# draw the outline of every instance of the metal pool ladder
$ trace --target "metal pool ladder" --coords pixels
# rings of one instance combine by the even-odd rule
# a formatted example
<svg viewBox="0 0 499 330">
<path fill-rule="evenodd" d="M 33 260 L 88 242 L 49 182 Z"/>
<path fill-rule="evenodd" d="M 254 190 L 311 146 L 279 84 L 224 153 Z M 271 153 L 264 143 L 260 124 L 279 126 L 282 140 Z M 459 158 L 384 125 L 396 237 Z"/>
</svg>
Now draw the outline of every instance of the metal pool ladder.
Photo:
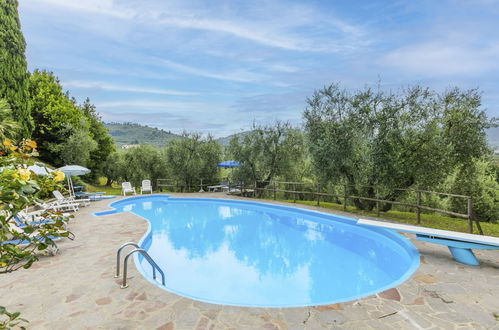
<svg viewBox="0 0 499 330">
<path fill-rule="evenodd" d="M 124 289 L 128 287 L 127 280 L 127 270 L 128 260 L 131 255 L 137 252 L 143 255 L 144 258 L 149 262 L 152 267 L 153 271 L 153 279 L 157 281 L 156 276 L 156 269 L 160 273 L 161 277 L 161 282 L 164 287 L 165 285 L 165 277 L 164 273 L 161 269 L 144 249 L 140 248 L 139 245 L 133 242 L 127 242 L 120 247 L 117 252 L 116 273 L 115 278 L 118 278 L 120 274 L 120 258 L 121 252 L 125 247 L 130 246 L 134 246 L 134 249 L 128 253 L 125 257 L 124 261 L 123 274 L 123 279 L 122 283 L 121 288 Z"/>
</svg>

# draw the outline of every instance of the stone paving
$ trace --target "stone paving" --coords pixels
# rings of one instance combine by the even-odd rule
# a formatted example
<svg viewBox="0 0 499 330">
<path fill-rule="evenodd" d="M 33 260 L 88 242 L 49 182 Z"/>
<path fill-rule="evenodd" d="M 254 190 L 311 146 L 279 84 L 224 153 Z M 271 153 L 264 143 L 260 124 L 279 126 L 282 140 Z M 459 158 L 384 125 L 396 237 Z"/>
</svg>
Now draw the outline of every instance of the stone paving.
<svg viewBox="0 0 499 330">
<path fill-rule="evenodd" d="M 257 329 L 473 329 L 499 329 L 499 252 L 483 250 L 475 251 L 482 266 L 466 266 L 453 261 L 446 247 L 418 241 L 408 236 L 421 253 L 421 265 L 411 278 L 399 286 L 373 296 L 349 302 L 323 306 L 296 308 L 250 308 L 225 306 L 203 303 L 179 296 L 157 288 L 142 277 L 133 266 L 129 267 L 129 289 L 120 289 L 118 280 L 113 278 L 116 249 L 124 242 L 139 240 L 146 230 L 147 224 L 145 220 L 130 213 L 99 217 L 91 216 L 93 212 L 107 209 L 108 201 L 93 202 L 90 207 L 82 208 L 68 227 L 77 236 L 74 241 L 59 241 L 60 254 L 52 257 L 44 257 L 29 269 L 5 275 L 0 275 L 0 303 L 12 311 L 20 311 L 30 322 L 27 328 L 34 329 Z M 235 198 L 219 193 L 181 194 L 191 197 Z M 317 209 L 313 207 L 299 206 L 304 208 Z"/>
</svg>

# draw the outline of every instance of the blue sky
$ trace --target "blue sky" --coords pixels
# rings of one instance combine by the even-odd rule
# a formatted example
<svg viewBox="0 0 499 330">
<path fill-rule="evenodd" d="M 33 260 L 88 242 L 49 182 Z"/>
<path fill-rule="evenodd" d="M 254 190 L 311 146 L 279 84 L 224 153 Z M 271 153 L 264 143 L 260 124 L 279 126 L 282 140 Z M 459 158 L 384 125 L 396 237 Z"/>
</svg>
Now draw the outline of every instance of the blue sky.
<svg viewBox="0 0 499 330">
<path fill-rule="evenodd" d="M 479 87 L 483 93 L 484 106 L 491 117 L 499 115 L 499 0 L 383 1 L 284 1 L 280 0 L 230 1 L 102 0 L 69 1 L 65 0 L 20 0 L 20 12 L 22 27 L 27 43 L 27 54 L 30 71 L 36 68 L 54 71 L 65 88 L 81 102 L 88 96 L 106 121 L 131 121 L 178 132 L 185 130 L 212 134 L 218 137 L 248 129 L 253 121 L 267 123 L 278 119 L 300 124 L 307 97 L 317 89 L 334 82 L 340 82 L 346 88 L 355 89 L 381 81 L 383 88 L 395 90 L 413 84 L 421 84 L 442 91 L 452 86 L 467 88 Z"/>
</svg>

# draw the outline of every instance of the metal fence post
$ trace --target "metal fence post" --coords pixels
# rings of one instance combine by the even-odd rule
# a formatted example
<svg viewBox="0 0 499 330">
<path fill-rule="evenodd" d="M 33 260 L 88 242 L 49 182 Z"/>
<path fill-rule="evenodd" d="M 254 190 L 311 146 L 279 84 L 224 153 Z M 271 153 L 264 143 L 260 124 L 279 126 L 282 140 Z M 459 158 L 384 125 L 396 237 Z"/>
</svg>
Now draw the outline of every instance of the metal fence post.
<svg viewBox="0 0 499 330">
<path fill-rule="evenodd" d="M 276 181 L 274 181 L 273 184 L 273 199 L 276 200 Z"/>
<path fill-rule="evenodd" d="M 421 207 L 420 209 L 421 203 L 421 191 L 418 191 L 417 194 L 417 224 L 420 224 L 421 222 Z"/>
<path fill-rule="evenodd" d="M 254 184 L 253 197 L 256 198 L 257 185 L 257 181 L 255 181 Z"/>
</svg>

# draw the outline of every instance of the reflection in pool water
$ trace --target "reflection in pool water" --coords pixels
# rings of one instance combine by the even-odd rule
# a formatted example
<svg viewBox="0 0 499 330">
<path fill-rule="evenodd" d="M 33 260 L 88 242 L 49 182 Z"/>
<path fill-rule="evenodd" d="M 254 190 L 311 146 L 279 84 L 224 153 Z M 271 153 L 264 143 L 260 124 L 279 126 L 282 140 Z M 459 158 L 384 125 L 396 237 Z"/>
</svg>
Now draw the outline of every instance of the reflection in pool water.
<svg viewBox="0 0 499 330">
<path fill-rule="evenodd" d="M 132 212 L 149 220 L 152 232 L 140 243 L 165 272 L 167 289 L 195 299 L 224 304 L 274 307 L 316 305 L 350 300 L 386 289 L 403 281 L 416 269 L 419 259 L 417 252 L 407 240 L 395 234 L 382 230 L 373 230 L 356 226 L 354 220 L 293 208 L 274 206 L 258 203 L 218 200 L 173 198 L 169 199 L 154 197 L 123 200 L 111 204 L 119 211 Z M 151 278 L 151 267 L 140 257 L 142 273 Z"/>
</svg>

